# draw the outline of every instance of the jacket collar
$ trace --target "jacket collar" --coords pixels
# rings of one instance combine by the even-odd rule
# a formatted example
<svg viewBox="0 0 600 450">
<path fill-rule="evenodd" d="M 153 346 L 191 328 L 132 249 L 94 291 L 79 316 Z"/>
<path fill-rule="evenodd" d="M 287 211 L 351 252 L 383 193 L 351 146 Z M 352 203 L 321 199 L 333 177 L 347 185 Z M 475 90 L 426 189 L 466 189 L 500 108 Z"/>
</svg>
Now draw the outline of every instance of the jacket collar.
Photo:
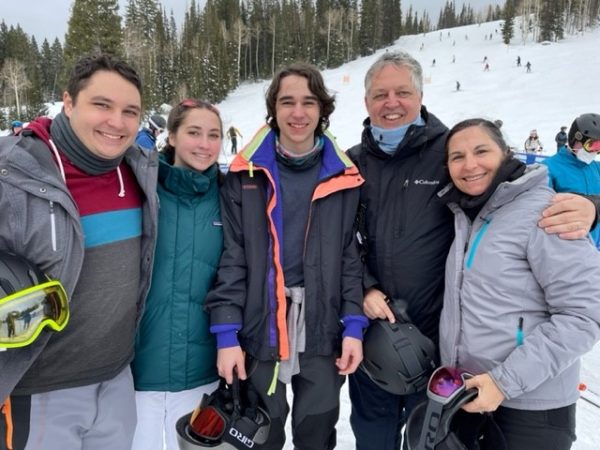
<svg viewBox="0 0 600 450">
<path fill-rule="evenodd" d="M 243 171 L 252 171 L 257 168 L 265 169 L 272 174 L 277 173 L 276 164 L 276 132 L 267 125 L 258 130 L 258 131 L 242 152 L 238 154 L 231 164 L 230 171 L 234 172 Z M 344 173 L 349 174 L 358 175 L 358 170 L 347 156 L 338 146 L 334 138 L 328 130 L 323 135 L 322 163 L 319 178 L 320 180 Z"/>
<path fill-rule="evenodd" d="M 164 155 L 160 155 L 158 180 L 161 186 L 168 191 L 180 196 L 193 197 L 206 193 L 212 184 L 217 183 L 218 165 L 214 164 L 203 172 L 199 172 L 186 168 L 174 166 L 167 161 Z"/>
<path fill-rule="evenodd" d="M 447 127 L 434 115 L 428 112 L 425 106 L 422 105 L 420 113 L 425 122 L 425 126 L 418 126 L 414 125 L 410 126 L 406 133 L 404 138 L 400 143 L 397 150 L 394 155 L 389 155 L 381 150 L 373 137 L 370 129 L 371 123 L 370 118 L 367 117 L 363 122 L 362 142 L 368 152 L 381 159 L 402 159 L 426 149 L 425 144 L 429 141 L 433 140 L 448 132 Z"/>
</svg>

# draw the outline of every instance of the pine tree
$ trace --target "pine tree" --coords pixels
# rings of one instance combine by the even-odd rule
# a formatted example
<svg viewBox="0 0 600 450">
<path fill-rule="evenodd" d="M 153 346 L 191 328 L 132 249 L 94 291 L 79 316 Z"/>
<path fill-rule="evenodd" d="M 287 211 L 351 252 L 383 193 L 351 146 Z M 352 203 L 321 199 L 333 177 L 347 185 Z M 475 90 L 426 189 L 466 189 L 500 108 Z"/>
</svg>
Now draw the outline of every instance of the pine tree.
<svg viewBox="0 0 600 450">
<path fill-rule="evenodd" d="M 31 120 L 40 115 L 44 115 L 46 111 L 44 102 L 41 63 L 41 57 L 35 37 L 31 37 L 29 45 L 29 50 L 23 57 L 23 61 L 26 66 L 26 73 L 30 84 L 26 90 L 24 100 L 26 113 L 25 118 Z"/>
<path fill-rule="evenodd" d="M 504 7 L 504 12 L 503 16 L 504 22 L 502 26 L 502 30 L 503 42 L 508 46 L 514 35 L 514 19 L 515 11 L 514 0 L 507 0 Z"/>
<path fill-rule="evenodd" d="M 143 104 L 149 109 L 155 109 L 161 102 L 157 87 L 157 69 L 159 57 L 157 50 L 157 36 L 159 23 L 162 19 L 158 0 L 129 0 L 126 10 L 124 34 L 126 38 L 124 42 L 125 53 L 128 60 L 137 70 L 143 81 Z"/>
<path fill-rule="evenodd" d="M 64 48 L 65 71 L 70 71 L 74 63 L 84 55 L 99 53 L 107 53 L 118 55 L 123 55 L 121 23 L 121 18 L 118 13 L 118 0 L 75 0 L 72 7 L 72 13 L 68 25 Z"/>
<path fill-rule="evenodd" d="M 385 46 L 393 44 L 396 39 L 402 34 L 402 15 L 401 11 L 400 0 L 381 0 L 382 22 L 382 26 L 381 45 Z"/>
<path fill-rule="evenodd" d="M 562 10 L 563 12 L 562 4 L 562 0 L 542 0 L 542 3 L 540 13 L 540 41 L 553 40 L 557 40 L 562 38 L 564 33 L 563 29 Z"/>
<path fill-rule="evenodd" d="M 380 24 L 381 20 L 381 14 L 380 5 L 377 0 L 362 0 L 361 5 L 361 19 L 359 33 L 359 50 L 361 55 L 368 55 L 374 53 L 376 49 L 380 48 L 381 44 L 381 28 Z"/>
</svg>

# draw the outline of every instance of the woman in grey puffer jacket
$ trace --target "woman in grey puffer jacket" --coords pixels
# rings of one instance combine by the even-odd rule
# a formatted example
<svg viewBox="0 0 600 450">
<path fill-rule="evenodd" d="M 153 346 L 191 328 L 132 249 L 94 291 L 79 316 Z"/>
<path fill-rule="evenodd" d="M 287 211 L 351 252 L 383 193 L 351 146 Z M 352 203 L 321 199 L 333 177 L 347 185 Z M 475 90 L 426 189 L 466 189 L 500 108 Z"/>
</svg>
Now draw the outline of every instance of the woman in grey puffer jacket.
<svg viewBox="0 0 600 450">
<path fill-rule="evenodd" d="M 479 389 L 479 396 L 463 408 L 468 412 L 490 412 L 502 431 L 511 450 L 538 448 L 569 449 L 575 438 L 575 405 L 578 395 L 580 359 L 600 338 L 600 254 L 588 239 L 567 241 L 545 233 L 537 224 L 542 211 L 550 202 L 554 192 L 549 188 L 545 166 L 527 166 L 512 157 L 499 129 L 492 122 L 482 119 L 471 119 L 457 124 L 450 132 L 447 142 L 447 164 L 453 183 L 439 194 L 455 214 L 456 236 L 447 260 L 444 303 L 440 328 L 440 347 L 442 364 L 462 367 L 475 375 L 466 385 Z"/>
</svg>

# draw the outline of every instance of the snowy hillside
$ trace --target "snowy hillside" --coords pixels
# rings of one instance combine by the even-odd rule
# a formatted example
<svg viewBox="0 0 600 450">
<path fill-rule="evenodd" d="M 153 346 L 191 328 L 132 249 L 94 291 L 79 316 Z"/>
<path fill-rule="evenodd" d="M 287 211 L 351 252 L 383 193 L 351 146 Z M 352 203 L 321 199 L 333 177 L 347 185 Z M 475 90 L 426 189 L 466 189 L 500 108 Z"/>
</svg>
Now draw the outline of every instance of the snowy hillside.
<svg viewBox="0 0 600 450">
<path fill-rule="evenodd" d="M 502 44 L 499 21 L 400 38 L 391 49 L 398 48 L 409 52 L 422 63 L 426 83 L 424 87 L 424 105 L 449 126 L 467 117 L 480 116 L 504 120 L 503 130 L 512 146 L 521 148 L 531 129 L 536 128 L 548 154 L 555 151 L 554 137 L 562 124 L 568 127 L 577 115 L 587 112 L 600 112 L 600 88 L 597 77 L 600 61 L 597 57 L 600 29 L 580 36 L 569 36 L 561 42 L 548 45 L 534 43 L 520 44 L 520 37 L 509 46 Z M 344 149 L 360 141 L 361 124 L 366 115 L 363 98 L 363 83 L 366 70 L 384 49 L 371 56 L 354 61 L 323 73 L 328 87 L 337 94 L 336 110 L 331 119 L 331 129 Z M 233 122 L 241 131 L 247 141 L 264 121 L 264 94 L 269 82 L 242 85 L 219 105 L 226 127 Z M 487 56 L 490 69 L 484 73 L 483 58 Z M 529 60 L 532 65 L 532 73 L 526 73 L 525 65 Z M 521 57 L 523 67 L 516 67 L 517 56 Z M 456 80 L 460 82 L 462 91 L 456 92 Z M 437 64 L 432 67 L 433 58 Z"/>
</svg>

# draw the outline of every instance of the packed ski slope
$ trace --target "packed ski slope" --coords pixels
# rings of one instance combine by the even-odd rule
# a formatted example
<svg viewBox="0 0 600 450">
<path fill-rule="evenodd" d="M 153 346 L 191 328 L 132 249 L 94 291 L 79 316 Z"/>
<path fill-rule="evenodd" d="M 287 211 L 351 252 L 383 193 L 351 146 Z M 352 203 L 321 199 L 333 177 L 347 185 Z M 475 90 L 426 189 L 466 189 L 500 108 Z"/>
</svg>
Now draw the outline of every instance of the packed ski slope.
<svg viewBox="0 0 600 450">
<path fill-rule="evenodd" d="M 365 117 L 363 78 L 368 68 L 381 52 L 396 49 L 406 50 L 418 59 L 425 70 L 424 105 L 449 126 L 464 118 L 478 116 L 502 120 L 504 131 L 510 144 L 521 149 L 531 129 L 536 128 L 544 145 L 544 153 L 551 154 L 555 151 L 554 137 L 562 124 L 568 127 L 577 115 L 587 112 L 600 112 L 600 90 L 597 79 L 600 68 L 600 58 L 597 58 L 600 30 L 576 36 L 569 36 L 563 41 L 546 45 L 529 42 L 523 44 L 520 36 L 516 37 L 509 47 L 501 42 L 500 22 L 488 23 L 399 38 L 394 46 L 324 73 L 328 87 L 337 93 L 336 110 L 331 119 L 331 129 L 342 148 L 347 148 L 359 142 L 362 129 L 361 124 Z M 582 394 L 598 406 L 582 400 L 578 401 L 577 430 L 578 439 L 573 448 L 577 450 L 591 450 L 600 448 L 598 425 L 600 421 L 600 345 L 585 358 L 582 379 L 589 389 Z M 265 119 L 264 94 L 269 82 L 242 85 L 219 105 L 226 127 L 234 123 L 244 136 L 243 143 L 249 140 Z M 344 387 L 340 420 L 338 426 L 338 449 L 347 450 L 354 448 L 354 440 L 349 424 L 350 404 Z M 229 159 L 229 143 L 226 141 L 222 160 Z M 484 72 L 484 59 L 486 55 L 490 70 Z M 531 61 L 531 73 L 526 73 L 526 62 Z M 517 55 L 521 57 L 522 67 L 516 65 Z M 461 90 L 456 92 L 456 81 L 460 82 Z M 285 450 L 294 448 L 288 440 Z"/>
</svg>

